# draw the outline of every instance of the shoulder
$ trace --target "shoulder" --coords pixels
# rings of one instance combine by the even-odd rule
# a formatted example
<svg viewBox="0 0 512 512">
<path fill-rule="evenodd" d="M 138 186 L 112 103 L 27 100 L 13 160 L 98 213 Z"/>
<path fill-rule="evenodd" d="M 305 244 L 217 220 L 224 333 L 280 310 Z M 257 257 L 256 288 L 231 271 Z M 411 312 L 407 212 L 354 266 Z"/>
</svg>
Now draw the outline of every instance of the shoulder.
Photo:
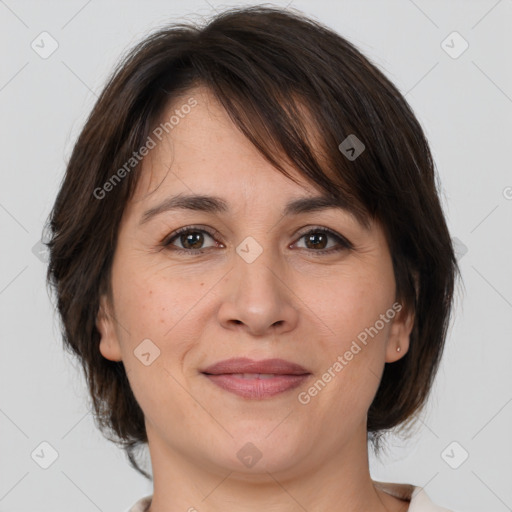
<svg viewBox="0 0 512 512">
<path fill-rule="evenodd" d="M 373 481 L 374 485 L 381 490 L 393 496 L 410 502 L 408 512 L 453 512 L 448 509 L 444 508 L 433 503 L 426 492 L 422 487 L 416 486 L 409 484 L 399 483 L 383 482 Z"/>
<path fill-rule="evenodd" d="M 427 494 L 423 488 L 416 485 L 412 493 L 410 506 L 408 512 L 453 512 L 448 509 L 437 505 L 432 502 Z"/>
<path fill-rule="evenodd" d="M 423 488 L 418 486 L 414 486 L 410 484 L 404 484 L 385 482 L 380 482 L 374 481 L 375 486 L 393 496 L 410 501 L 408 512 L 454 512 L 433 503 Z M 151 503 L 152 495 L 141 498 L 126 512 L 146 512 Z"/>
<path fill-rule="evenodd" d="M 127 512 L 146 512 L 148 509 L 151 503 L 152 497 L 152 495 L 148 495 L 138 500 Z"/>
</svg>

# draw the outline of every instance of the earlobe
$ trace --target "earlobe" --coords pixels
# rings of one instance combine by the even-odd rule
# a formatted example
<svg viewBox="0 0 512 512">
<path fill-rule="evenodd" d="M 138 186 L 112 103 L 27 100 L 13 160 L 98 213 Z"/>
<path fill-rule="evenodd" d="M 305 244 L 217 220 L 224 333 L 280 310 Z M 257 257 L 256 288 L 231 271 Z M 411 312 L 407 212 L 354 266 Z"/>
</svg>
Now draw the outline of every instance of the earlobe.
<svg viewBox="0 0 512 512">
<path fill-rule="evenodd" d="M 107 298 L 103 295 L 100 299 L 100 303 L 96 319 L 96 327 L 100 334 L 100 338 L 99 349 L 101 354 L 107 359 L 113 361 L 121 361 L 122 359 L 119 341 L 113 323 Z"/>
<path fill-rule="evenodd" d="M 395 317 L 391 326 L 390 333 L 387 343 L 386 354 L 386 362 L 390 363 L 398 360 L 405 356 L 409 349 L 410 339 L 410 335 L 412 331 L 414 323 L 414 312 L 404 307 Z"/>
</svg>

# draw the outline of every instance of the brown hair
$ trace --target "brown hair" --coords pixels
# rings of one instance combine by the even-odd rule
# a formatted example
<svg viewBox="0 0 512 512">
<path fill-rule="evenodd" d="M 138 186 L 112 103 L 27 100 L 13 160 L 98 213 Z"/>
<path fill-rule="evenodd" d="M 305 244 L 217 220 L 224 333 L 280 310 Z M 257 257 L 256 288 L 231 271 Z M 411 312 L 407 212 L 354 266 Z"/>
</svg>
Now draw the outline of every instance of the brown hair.
<svg viewBox="0 0 512 512">
<path fill-rule="evenodd" d="M 56 294 L 66 348 L 78 356 L 86 376 L 98 426 L 109 439 L 123 446 L 133 467 L 149 478 L 134 459 L 134 449 L 147 442 L 143 413 L 132 392 L 122 363 L 105 359 L 99 352 L 100 335 L 95 325 L 101 293 L 110 294 L 110 273 L 120 220 L 137 184 L 139 165 L 118 182 L 110 193 L 96 193 L 144 143 L 170 100 L 200 84 L 212 91 L 234 122 L 269 162 L 286 175 L 281 163 L 290 160 L 301 175 L 353 210 L 361 219 L 378 219 L 385 231 L 393 262 L 398 300 L 416 313 L 408 352 L 394 364 L 386 364 L 380 385 L 368 412 L 367 429 L 375 447 L 383 430 L 409 423 L 424 406 L 440 361 L 450 317 L 455 276 L 459 271 L 438 195 L 435 169 L 425 135 L 406 100 L 384 74 L 343 37 L 297 11 L 255 6 L 224 11 L 202 27 L 179 23 L 149 35 L 127 54 L 104 88 L 73 149 L 62 184 L 49 219 L 50 226 L 48 281 Z M 366 147 L 357 158 L 350 160 L 337 146 L 353 133 Z"/>
</svg>

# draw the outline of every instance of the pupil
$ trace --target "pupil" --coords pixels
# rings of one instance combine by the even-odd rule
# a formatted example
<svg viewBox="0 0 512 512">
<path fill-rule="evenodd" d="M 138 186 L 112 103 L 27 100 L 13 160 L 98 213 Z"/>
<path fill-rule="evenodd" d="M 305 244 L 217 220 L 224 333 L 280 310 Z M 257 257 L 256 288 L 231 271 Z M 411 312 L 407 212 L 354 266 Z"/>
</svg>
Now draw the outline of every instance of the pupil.
<svg viewBox="0 0 512 512">
<path fill-rule="evenodd" d="M 195 232 L 182 235 L 181 240 L 182 245 L 186 248 L 197 249 L 203 244 L 203 234 L 199 232 Z M 326 245 L 326 236 L 322 233 L 308 235 L 306 244 L 309 246 L 311 244 L 313 248 L 319 248 L 323 249 Z M 194 243 L 194 237 L 196 237 L 196 241 Z"/>
<path fill-rule="evenodd" d="M 181 242 L 184 247 L 186 248 L 195 249 L 200 248 L 203 242 L 203 237 L 202 233 L 197 232 L 193 232 L 182 236 Z M 198 240 L 194 243 L 193 239 L 198 236 Z M 187 247 L 187 244 L 190 242 L 192 246 Z M 185 239 L 185 242 L 182 240 Z"/>
<path fill-rule="evenodd" d="M 313 247 L 322 249 L 325 248 L 326 244 L 325 245 L 326 239 L 325 235 L 321 233 L 316 233 L 318 234 L 313 234 L 309 235 L 307 239 L 307 243 L 311 242 L 313 243 Z M 323 238 L 323 245 L 320 241 L 320 245 L 318 242 L 319 242 L 318 238 Z"/>
</svg>

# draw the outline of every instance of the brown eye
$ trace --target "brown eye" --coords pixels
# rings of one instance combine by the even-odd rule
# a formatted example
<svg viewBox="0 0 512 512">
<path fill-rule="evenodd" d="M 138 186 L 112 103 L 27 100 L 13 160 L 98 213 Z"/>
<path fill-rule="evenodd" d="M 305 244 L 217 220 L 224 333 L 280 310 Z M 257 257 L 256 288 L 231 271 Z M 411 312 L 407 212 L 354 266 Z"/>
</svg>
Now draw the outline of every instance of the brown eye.
<svg viewBox="0 0 512 512">
<path fill-rule="evenodd" d="M 205 237 L 213 240 L 213 235 L 204 229 L 185 227 L 170 235 L 163 243 L 163 246 L 170 248 L 179 252 L 190 252 L 192 253 L 197 251 L 201 252 L 202 249 L 207 249 L 214 246 L 216 244 L 204 247 L 205 241 Z"/>
<path fill-rule="evenodd" d="M 299 240 L 304 239 L 305 241 L 305 248 L 319 254 L 334 252 L 342 250 L 352 249 L 353 247 L 350 242 L 340 235 L 326 228 L 315 228 L 301 235 Z M 329 240 L 334 240 L 336 243 L 332 246 L 328 248 Z"/>
<path fill-rule="evenodd" d="M 201 247 L 204 242 L 204 235 L 198 231 L 193 231 L 195 232 L 190 232 L 186 234 L 179 235 L 180 242 L 185 249 L 197 249 L 201 248 Z"/>
<path fill-rule="evenodd" d="M 203 228 L 193 227 L 185 227 L 171 234 L 162 244 L 162 245 L 170 250 L 180 253 L 199 254 L 210 248 L 222 246 L 214 239 L 214 234 Z M 352 249 L 352 244 L 342 236 L 326 228 L 315 228 L 301 235 L 299 240 L 305 239 L 305 249 L 317 255 Z M 204 245 L 209 237 L 214 243 L 208 246 Z M 335 243 L 329 247 L 330 241 Z"/>
<path fill-rule="evenodd" d="M 324 233 L 320 233 L 316 232 L 311 234 L 305 235 L 305 243 L 308 248 L 317 249 L 323 249 L 326 247 L 328 240 L 328 236 Z"/>
</svg>

